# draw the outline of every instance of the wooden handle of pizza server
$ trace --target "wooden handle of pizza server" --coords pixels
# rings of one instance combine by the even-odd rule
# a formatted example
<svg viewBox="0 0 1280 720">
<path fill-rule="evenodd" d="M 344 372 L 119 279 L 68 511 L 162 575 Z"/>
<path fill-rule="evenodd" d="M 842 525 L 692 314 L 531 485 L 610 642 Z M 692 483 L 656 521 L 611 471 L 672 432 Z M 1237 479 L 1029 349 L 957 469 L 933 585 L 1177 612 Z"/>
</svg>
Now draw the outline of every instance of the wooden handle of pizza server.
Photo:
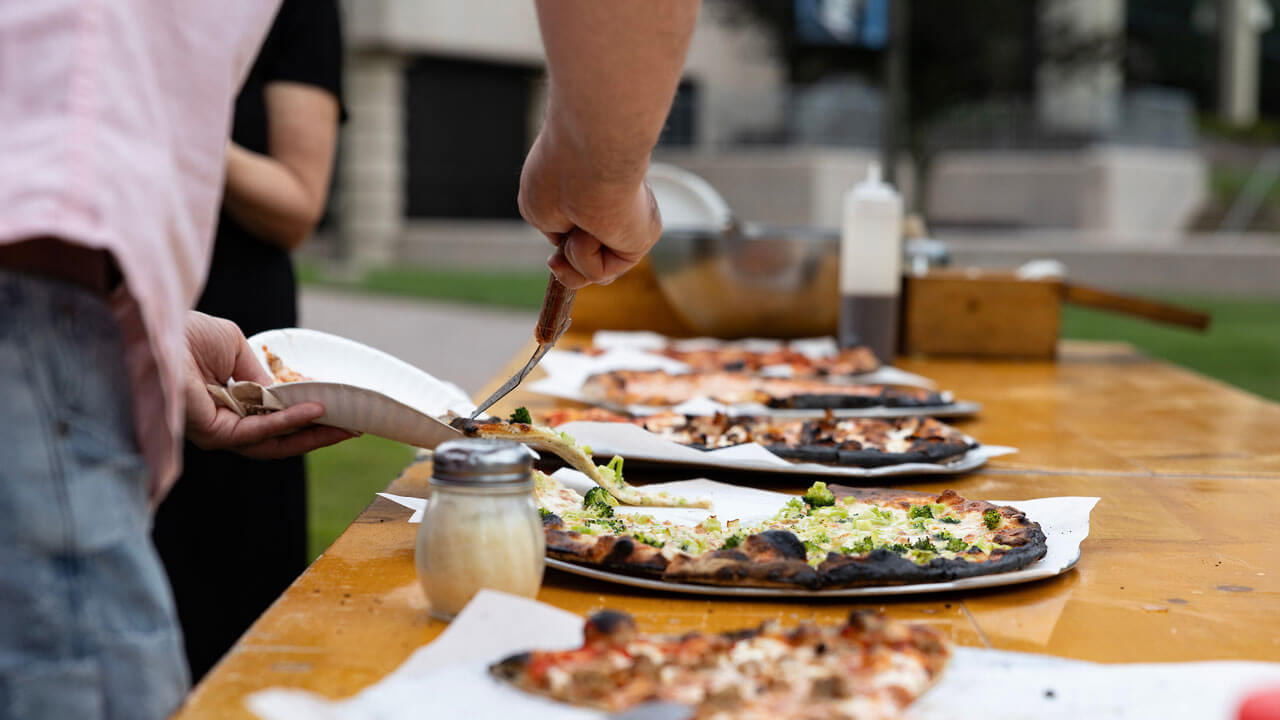
<svg viewBox="0 0 1280 720">
<path fill-rule="evenodd" d="M 1207 329 L 1211 321 L 1211 316 L 1206 313 L 1168 304 L 1072 283 L 1062 283 L 1062 297 L 1065 302 L 1097 309 L 1113 311 L 1167 324 L 1177 325 L 1203 331 Z"/>
<path fill-rule="evenodd" d="M 553 276 L 549 280 L 535 331 L 535 339 L 541 345 L 554 344 L 570 325 L 572 308 L 576 295 L 576 290 L 569 289 Z"/>
</svg>

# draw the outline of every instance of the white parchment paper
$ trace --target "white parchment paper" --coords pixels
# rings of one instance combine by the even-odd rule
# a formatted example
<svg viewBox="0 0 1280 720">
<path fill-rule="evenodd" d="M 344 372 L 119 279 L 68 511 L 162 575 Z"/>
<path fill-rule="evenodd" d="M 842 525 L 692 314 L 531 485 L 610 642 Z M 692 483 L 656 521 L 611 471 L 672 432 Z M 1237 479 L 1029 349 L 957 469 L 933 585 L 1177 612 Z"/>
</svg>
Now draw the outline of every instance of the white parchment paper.
<svg viewBox="0 0 1280 720">
<path fill-rule="evenodd" d="M 1042 720 L 1232 720 L 1237 703 L 1250 690 L 1280 682 L 1280 664 L 1252 662 L 1165 663 L 1104 665 L 1045 656 L 961 647 L 938 684 L 907 711 L 911 720 L 1007 720 L 1026 718 Z M 482 720 L 600 719 L 605 714 L 575 708 L 525 694 L 489 676 L 487 666 L 509 655 L 533 648 L 573 648 L 581 643 L 582 618 L 542 603 L 493 591 L 481 591 L 436 640 L 414 652 L 398 669 L 350 699 L 332 701 L 302 689 L 274 688 L 254 693 L 245 701 L 249 709 L 265 720 L 409 720 L 419 718 Z"/>
</svg>

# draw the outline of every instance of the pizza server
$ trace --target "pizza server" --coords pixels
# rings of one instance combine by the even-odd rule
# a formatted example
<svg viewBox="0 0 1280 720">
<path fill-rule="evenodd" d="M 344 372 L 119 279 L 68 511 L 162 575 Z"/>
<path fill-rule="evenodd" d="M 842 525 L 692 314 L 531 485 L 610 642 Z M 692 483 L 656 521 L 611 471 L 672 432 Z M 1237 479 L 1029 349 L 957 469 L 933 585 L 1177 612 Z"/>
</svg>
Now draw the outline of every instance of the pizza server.
<svg viewBox="0 0 1280 720">
<path fill-rule="evenodd" d="M 571 323 L 571 309 L 576 296 L 576 290 L 570 289 L 564 285 L 552 275 L 549 280 L 534 335 L 538 346 L 529 361 L 473 411 L 469 419 L 474 419 L 517 387 L 565 332 Z"/>
</svg>

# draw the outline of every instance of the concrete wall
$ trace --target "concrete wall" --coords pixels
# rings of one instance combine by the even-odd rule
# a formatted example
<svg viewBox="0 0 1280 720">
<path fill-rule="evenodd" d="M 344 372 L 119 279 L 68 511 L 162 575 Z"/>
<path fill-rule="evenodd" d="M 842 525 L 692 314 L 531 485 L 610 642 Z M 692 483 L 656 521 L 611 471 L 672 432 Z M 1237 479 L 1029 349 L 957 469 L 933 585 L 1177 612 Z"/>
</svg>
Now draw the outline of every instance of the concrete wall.
<svg viewBox="0 0 1280 720">
<path fill-rule="evenodd" d="M 1185 228 L 1206 198 L 1207 163 L 1194 151 L 1111 147 L 1104 146 L 1085 150 L 1057 151 L 970 151 L 942 153 L 936 161 L 927 205 L 933 223 L 952 224 L 1075 228 L 1106 233 L 1136 233 L 1148 237 L 1163 237 Z"/>
<path fill-rule="evenodd" d="M 843 196 L 853 185 L 866 177 L 869 162 L 879 159 L 876 151 L 863 149 L 774 147 L 770 148 L 738 148 L 727 152 L 662 150 L 655 154 L 655 160 L 674 164 L 701 176 L 720 192 L 740 220 L 775 225 L 798 225 L 837 228 L 841 223 Z M 905 164 L 899 169 L 906 192 L 910 192 L 910 175 Z"/>
</svg>

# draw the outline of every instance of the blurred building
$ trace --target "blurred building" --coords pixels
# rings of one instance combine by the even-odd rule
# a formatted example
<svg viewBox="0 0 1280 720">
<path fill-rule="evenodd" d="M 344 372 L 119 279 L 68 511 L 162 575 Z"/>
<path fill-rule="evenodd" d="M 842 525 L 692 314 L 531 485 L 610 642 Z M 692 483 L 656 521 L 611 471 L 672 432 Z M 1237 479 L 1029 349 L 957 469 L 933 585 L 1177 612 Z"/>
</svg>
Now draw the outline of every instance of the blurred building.
<svg viewBox="0 0 1280 720">
<path fill-rule="evenodd" d="M 907 155 L 900 162 L 900 184 L 937 226 L 983 231 L 1055 229 L 1081 233 L 1098 242 L 1164 244 L 1187 225 L 1204 199 L 1208 172 L 1196 148 L 1196 101 L 1205 90 L 1173 72 L 1152 72 L 1149 66 L 1196 71 L 1184 48 L 1216 53 L 1215 29 L 1195 28 L 1196 0 L 1041 0 L 999 3 L 1008 16 L 1001 36 L 987 30 L 988 1 L 937 6 L 915 2 L 916 26 L 937 22 L 938 7 L 966 8 L 952 34 L 961 54 L 973 51 L 972 95 L 942 108 L 913 107 L 936 112 L 928 127 L 927 182 L 917 182 Z M 534 265 L 548 252 L 519 221 L 515 201 L 520 165 L 539 125 L 543 96 L 542 52 L 532 0 L 346 0 L 350 121 L 344 128 L 333 211 L 339 231 L 335 254 L 367 261 Z M 705 0 L 683 81 L 656 156 L 706 176 L 745 220 L 784 225 L 837 226 L 842 194 L 880 153 L 885 105 L 879 67 L 885 36 L 883 11 L 889 0 Z M 1170 26 L 1192 39 L 1170 48 L 1160 42 L 1175 35 Z M 1237 84 L 1233 101 L 1249 92 Z M 1262 0 L 1223 0 L 1229 6 Z"/>
<path fill-rule="evenodd" d="M 400 258 L 445 263 L 496 252 L 508 262 L 543 261 L 547 252 L 541 243 L 512 243 L 512 238 L 527 239 L 529 231 L 520 223 L 515 201 L 522 158 L 538 129 L 543 101 L 543 54 L 532 0 L 469 0 L 465 3 L 436 0 L 350 0 L 344 3 L 348 49 L 347 64 L 350 120 L 343 132 L 334 208 L 344 255 L 370 261 Z M 771 96 L 784 84 L 784 69 L 774 60 L 763 34 L 756 28 L 729 20 L 716 11 L 712 0 L 700 18 L 697 36 L 664 141 L 680 145 L 700 141 L 715 145 L 778 119 L 726 112 L 721 107 L 739 108 L 733 98 Z"/>
</svg>

